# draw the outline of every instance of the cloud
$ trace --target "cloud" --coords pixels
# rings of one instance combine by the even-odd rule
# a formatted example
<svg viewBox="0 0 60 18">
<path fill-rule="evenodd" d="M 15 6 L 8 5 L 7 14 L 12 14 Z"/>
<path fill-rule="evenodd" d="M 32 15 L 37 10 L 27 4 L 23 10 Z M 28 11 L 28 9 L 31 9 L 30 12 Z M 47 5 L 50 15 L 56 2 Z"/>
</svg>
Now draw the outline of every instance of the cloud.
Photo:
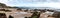
<svg viewBox="0 0 60 18">
<path fill-rule="evenodd" d="M 44 0 L 0 0 L 1 3 L 5 3 L 6 5 L 14 7 L 13 6 L 18 6 L 19 8 L 20 6 L 26 6 L 26 7 L 54 7 L 54 8 L 60 8 L 59 6 L 60 6 L 60 0 L 57 0 L 57 1 L 55 0 L 53 1 L 52 0 L 46 0 L 45 2 Z M 57 2 L 58 1 L 58 2 Z"/>
</svg>

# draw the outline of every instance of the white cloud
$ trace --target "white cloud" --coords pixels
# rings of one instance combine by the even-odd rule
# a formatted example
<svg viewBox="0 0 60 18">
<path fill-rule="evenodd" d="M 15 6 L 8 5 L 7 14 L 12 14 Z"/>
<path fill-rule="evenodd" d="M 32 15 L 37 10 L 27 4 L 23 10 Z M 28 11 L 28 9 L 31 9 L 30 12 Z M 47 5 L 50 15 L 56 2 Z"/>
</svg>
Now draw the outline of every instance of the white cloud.
<svg viewBox="0 0 60 18">
<path fill-rule="evenodd" d="M 29 3 L 27 2 L 26 4 L 24 0 L 24 4 L 23 2 L 22 4 L 23 0 L 20 0 L 19 2 L 16 0 L 0 0 L 1 3 L 4 3 L 8 5 L 9 6 L 21 6 L 32 7 L 51 7 L 56 8 L 60 8 L 60 2 L 51 2 L 50 0 L 46 0 L 50 3 L 44 2 L 39 2 L 41 1 L 35 2 L 34 3 L 30 1 L 33 1 L 31 0 L 26 0 L 30 2 L 32 3 Z M 35 1 L 36 1 L 37 0 L 35 0 Z M 15 5 L 15 3 L 16 3 L 16 4 Z"/>
</svg>

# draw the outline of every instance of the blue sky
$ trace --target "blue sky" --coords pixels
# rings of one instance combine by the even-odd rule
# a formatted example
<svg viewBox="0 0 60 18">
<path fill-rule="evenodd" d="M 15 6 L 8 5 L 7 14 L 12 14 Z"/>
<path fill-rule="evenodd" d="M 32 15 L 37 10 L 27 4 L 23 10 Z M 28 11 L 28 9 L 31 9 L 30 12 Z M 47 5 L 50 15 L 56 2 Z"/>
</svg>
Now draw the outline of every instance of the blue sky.
<svg viewBox="0 0 60 18">
<path fill-rule="evenodd" d="M 20 6 L 31 7 L 51 7 L 56 8 L 60 8 L 60 0 L 0 0 L 1 3 L 5 3 L 7 6 L 11 6 L 11 7 L 15 6 L 22 7 Z"/>
</svg>

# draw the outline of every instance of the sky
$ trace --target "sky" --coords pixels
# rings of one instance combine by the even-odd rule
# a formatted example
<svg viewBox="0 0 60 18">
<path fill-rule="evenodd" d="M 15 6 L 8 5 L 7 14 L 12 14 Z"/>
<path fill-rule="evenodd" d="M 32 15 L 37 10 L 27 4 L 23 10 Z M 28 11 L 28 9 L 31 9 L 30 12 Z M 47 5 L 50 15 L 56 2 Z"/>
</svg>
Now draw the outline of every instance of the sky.
<svg viewBox="0 0 60 18">
<path fill-rule="evenodd" d="M 58 8 L 59 10 L 60 6 L 60 0 L 0 0 L 0 3 L 4 3 L 8 6 L 15 7 L 13 6 L 22 7 L 24 6 L 25 7 L 49 7 Z"/>
</svg>

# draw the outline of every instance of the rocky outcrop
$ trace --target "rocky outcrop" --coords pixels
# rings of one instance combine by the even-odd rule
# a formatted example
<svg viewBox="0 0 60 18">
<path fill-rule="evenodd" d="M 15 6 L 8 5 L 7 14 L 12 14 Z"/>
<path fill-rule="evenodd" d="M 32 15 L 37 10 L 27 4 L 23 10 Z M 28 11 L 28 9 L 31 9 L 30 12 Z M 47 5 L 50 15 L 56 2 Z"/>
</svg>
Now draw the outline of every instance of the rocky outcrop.
<svg viewBox="0 0 60 18">
<path fill-rule="evenodd" d="M 6 4 L 2 3 L 0 3 L 0 8 L 6 8 L 7 7 Z"/>
</svg>

